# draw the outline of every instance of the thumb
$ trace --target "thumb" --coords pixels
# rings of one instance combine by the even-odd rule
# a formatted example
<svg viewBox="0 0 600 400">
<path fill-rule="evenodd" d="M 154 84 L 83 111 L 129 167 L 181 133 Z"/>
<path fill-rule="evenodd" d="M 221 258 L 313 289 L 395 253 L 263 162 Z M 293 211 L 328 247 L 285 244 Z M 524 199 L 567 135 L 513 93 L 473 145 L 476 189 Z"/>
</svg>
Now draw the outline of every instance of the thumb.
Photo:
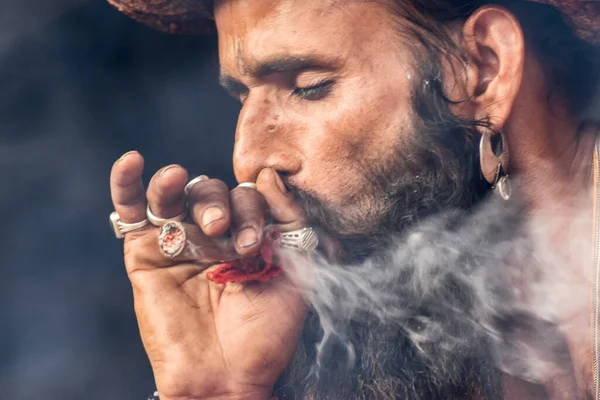
<svg viewBox="0 0 600 400">
<path fill-rule="evenodd" d="M 256 183 L 258 192 L 264 197 L 270 209 L 271 214 L 275 222 L 282 231 L 289 231 L 299 229 L 305 227 L 306 223 L 305 213 L 302 208 L 296 201 L 292 193 L 288 192 L 278 173 L 273 168 L 265 168 L 259 173 Z"/>
</svg>

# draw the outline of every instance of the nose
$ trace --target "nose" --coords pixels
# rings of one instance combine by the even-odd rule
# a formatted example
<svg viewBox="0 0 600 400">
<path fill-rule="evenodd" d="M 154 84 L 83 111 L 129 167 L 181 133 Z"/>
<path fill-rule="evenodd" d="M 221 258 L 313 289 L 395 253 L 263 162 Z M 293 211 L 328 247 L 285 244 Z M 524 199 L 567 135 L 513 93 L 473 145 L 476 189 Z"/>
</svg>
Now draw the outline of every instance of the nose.
<svg viewBox="0 0 600 400">
<path fill-rule="evenodd" d="M 265 168 L 272 168 L 281 174 L 292 175 L 298 172 L 301 168 L 301 157 L 294 144 L 296 136 L 294 123 L 284 117 L 278 107 L 266 98 L 253 97 L 249 96 L 246 100 L 239 116 L 233 158 L 235 175 L 238 182 L 255 182 L 260 171 Z"/>
</svg>

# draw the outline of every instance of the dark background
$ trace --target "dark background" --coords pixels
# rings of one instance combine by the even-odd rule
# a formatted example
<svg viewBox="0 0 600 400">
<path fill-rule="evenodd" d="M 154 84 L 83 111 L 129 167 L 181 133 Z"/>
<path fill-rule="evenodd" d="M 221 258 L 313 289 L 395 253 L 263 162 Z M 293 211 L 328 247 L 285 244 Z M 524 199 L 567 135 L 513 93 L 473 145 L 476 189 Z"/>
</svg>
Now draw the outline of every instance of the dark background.
<svg viewBox="0 0 600 400">
<path fill-rule="evenodd" d="M 110 211 L 109 174 L 112 163 L 124 152 L 137 148 L 146 158 L 146 182 L 154 171 L 167 164 L 180 163 L 192 173 L 222 177 L 232 182 L 231 155 L 238 105 L 216 86 L 218 70 L 216 37 L 180 37 L 159 33 L 127 19 L 102 0 L 0 0 L 0 209 L 2 225 L 0 238 L 0 399 L 47 399 L 126 400 L 145 399 L 154 389 L 154 380 L 139 338 L 132 303 L 132 297 L 122 260 L 122 243 L 113 238 L 107 221 Z"/>
<path fill-rule="evenodd" d="M 130 289 L 122 261 L 121 243 L 113 237 L 107 220 L 110 212 L 109 174 L 112 163 L 124 152 L 137 148 L 146 158 L 146 182 L 157 169 L 172 162 L 182 164 L 193 174 L 203 173 L 232 181 L 231 154 L 238 104 L 217 87 L 217 54 L 215 37 L 193 38 L 166 35 L 137 24 L 111 8 L 104 0 L 0 0 L 0 212 L 2 225 L 0 235 L 0 400 L 44 399 L 127 400 L 145 399 L 154 389 L 153 378 L 138 335 Z"/>
</svg>

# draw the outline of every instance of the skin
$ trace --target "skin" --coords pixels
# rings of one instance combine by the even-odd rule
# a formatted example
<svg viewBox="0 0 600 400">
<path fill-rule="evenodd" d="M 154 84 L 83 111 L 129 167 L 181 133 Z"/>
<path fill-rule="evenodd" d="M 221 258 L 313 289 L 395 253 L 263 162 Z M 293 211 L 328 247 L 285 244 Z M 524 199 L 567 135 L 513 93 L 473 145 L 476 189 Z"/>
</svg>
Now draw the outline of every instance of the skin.
<svg viewBox="0 0 600 400">
<path fill-rule="evenodd" d="M 189 199 L 192 221 L 206 242 L 231 230 L 233 245 L 241 256 L 255 254 L 261 246 L 267 211 L 285 231 L 305 226 L 303 210 L 286 190 L 278 174 L 285 176 L 289 183 L 336 207 L 343 208 L 350 218 L 375 219 L 379 200 L 363 195 L 370 182 L 362 166 L 386 162 L 413 133 L 410 97 L 413 71 L 410 39 L 400 38 L 385 6 L 378 2 L 351 2 L 341 7 L 332 0 L 222 0 L 215 7 L 223 84 L 243 103 L 237 128 L 233 163 L 238 182 L 257 182 L 257 191 L 246 188 L 229 189 L 215 178 L 195 185 Z M 127 271 L 133 287 L 136 313 L 143 342 L 152 365 L 161 399 L 265 399 L 271 396 L 273 385 L 291 360 L 307 307 L 282 276 L 266 284 L 218 285 L 207 281 L 205 269 L 183 258 L 168 262 L 156 252 L 157 228 L 149 227 L 126 235 L 124 252 Z M 533 214 L 561 197 L 569 213 L 568 202 L 589 185 L 593 133 L 577 135 L 580 123 L 559 100 L 550 104 L 546 98 L 547 89 L 539 63 L 526 50 L 522 31 L 515 17 L 500 6 L 483 7 L 457 28 L 458 41 L 470 60 L 463 74 L 447 81 L 449 97 L 470 99 L 454 109 L 455 114 L 468 119 L 490 118 L 494 129 L 503 131 L 511 151 L 510 174 L 518 174 L 527 187 L 526 199 Z M 115 163 L 111 176 L 111 189 L 114 206 L 124 223 L 144 220 L 146 203 L 158 217 L 172 217 L 184 211 L 183 189 L 189 177 L 183 167 L 172 165 L 156 173 L 145 191 L 141 181 L 143 157 L 132 151 Z M 590 384 L 586 353 L 572 348 L 578 386 L 554 381 L 546 390 L 555 398 L 571 398 L 572 390 L 585 394 Z M 508 398 L 526 399 L 522 385 L 509 383 Z M 326 84 L 303 99 L 298 89 Z"/>
</svg>

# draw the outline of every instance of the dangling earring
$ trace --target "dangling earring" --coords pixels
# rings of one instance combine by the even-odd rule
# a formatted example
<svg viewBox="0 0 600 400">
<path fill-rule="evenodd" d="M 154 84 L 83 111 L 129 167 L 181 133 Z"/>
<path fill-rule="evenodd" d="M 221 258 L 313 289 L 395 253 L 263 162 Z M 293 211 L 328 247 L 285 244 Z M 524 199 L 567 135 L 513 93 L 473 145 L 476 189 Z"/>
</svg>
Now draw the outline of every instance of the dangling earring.
<svg viewBox="0 0 600 400">
<path fill-rule="evenodd" d="M 507 146 L 502 133 L 492 135 L 488 132 L 484 132 L 481 137 L 480 144 L 480 166 L 483 177 L 492 185 L 492 189 L 497 193 L 505 200 L 510 200 L 512 193 L 512 189 L 508 174 L 506 173 L 509 159 Z"/>
</svg>

